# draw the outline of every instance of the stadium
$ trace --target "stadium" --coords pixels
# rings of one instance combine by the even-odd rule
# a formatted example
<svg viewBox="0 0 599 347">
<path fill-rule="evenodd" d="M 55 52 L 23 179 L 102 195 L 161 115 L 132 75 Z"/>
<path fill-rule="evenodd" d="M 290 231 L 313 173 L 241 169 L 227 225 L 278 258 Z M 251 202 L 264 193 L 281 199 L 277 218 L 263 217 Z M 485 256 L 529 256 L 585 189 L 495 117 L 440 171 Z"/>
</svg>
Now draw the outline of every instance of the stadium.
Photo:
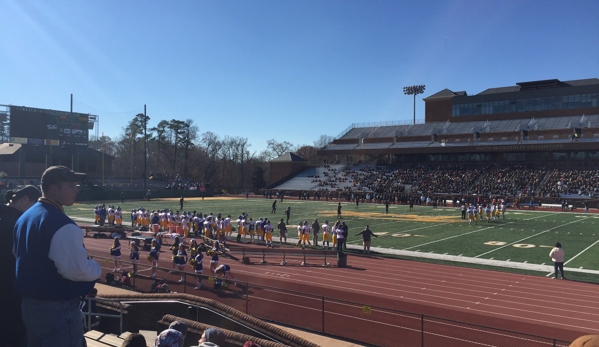
<svg viewBox="0 0 599 347">
<path fill-rule="evenodd" d="M 64 211 L 83 228 L 88 253 L 102 265 L 102 274 L 97 311 L 87 316 L 89 328 L 94 317 L 103 317 L 86 335 L 88 346 L 119 345 L 129 332 L 159 332 L 177 319 L 190 326 L 186 343 L 190 346 L 206 329 L 217 326 L 226 332 L 227 342 L 220 347 L 241 346 L 245 340 L 265 346 L 398 346 L 478 346 L 568 346 L 576 337 L 597 331 L 596 313 L 599 303 L 593 293 L 599 266 L 596 255 L 595 216 L 599 211 L 599 78 L 580 80 L 562 81 L 555 79 L 517 83 L 513 86 L 489 88 L 477 94 L 445 89 L 425 97 L 425 119 L 423 124 L 403 124 L 391 122 L 351 124 L 329 143 L 318 149 L 316 159 L 309 160 L 289 151 L 270 161 L 267 184 L 251 195 L 242 177 L 240 194 L 223 194 L 211 189 L 168 190 L 145 177 L 111 177 L 114 163 L 119 159 L 89 146 L 89 132 L 98 130 L 99 116 L 8 105 L 0 117 L 7 130 L 0 148 L 2 195 L 10 188 L 23 183 L 38 185 L 42 172 L 51 165 L 64 165 L 88 174 L 76 204 Z M 107 253 L 115 234 L 144 244 L 158 237 L 134 218 L 117 227 L 94 224 L 94 206 L 120 203 L 124 211 L 175 209 L 181 196 L 181 210 L 253 216 L 279 221 L 285 206 L 293 207 L 290 228 L 295 230 L 297 220 L 342 220 L 340 207 L 343 203 L 343 221 L 352 226 L 346 258 L 323 247 L 296 248 L 294 232 L 289 233 L 289 244 L 265 250 L 263 243 L 231 238 L 222 256 L 240 278 L 241 286 L 229 280 L 226 289 L 213 287 L 215 276 L 194 274 L 191 268 L 177 270 L 165 256 L 157 266 L 159 285 L 167 284 L 166 291 L 158 291 L 151 264 L 134 265 L 125 260 L 123 280 L 110 279 L 113 259 Z M 458 216 L 461 205 L 487 205 L 496 200 L 508 207 L 503 219 L 479 220 L 471 226 Z M 572 262 L 566 268 L 570 281 L 547 282 L 552 268 L 546 255 L 556 238 L 566 245 Z M 362 242 L 355 234 L 367 224 L 375 229 L 374 256 L 362 254 Z M 178 226 L 160 228 L 167 246 L 182 233 Z M 189 235 L 211 248 L 214 238 L 193 227 Z M 204 280 L 203 290 L 193 290 L 198 278 Z M 557 303 L 554 290 L 564 294 Z M 152 200 L 144 194 L 151 188 Z"/>
</svg>

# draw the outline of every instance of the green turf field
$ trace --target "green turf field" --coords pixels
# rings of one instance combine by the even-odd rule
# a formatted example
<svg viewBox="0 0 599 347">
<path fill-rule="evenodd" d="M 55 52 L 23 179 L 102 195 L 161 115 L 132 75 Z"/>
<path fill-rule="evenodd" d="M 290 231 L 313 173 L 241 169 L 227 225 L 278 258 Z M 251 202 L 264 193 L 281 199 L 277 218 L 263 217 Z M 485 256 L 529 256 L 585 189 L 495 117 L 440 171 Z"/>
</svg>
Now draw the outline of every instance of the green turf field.
<svg viewBox="0 0 599 347">
<path fill-rule="evenodd" d="M 597 282 L 599 266 L 599 215 L 520 210 L 508 210 L 504 219 L 470 225 L 462 219 L 459 209 L 441 207 L 435 210 L 431 207 L 415 206 L 412 213 L 406 205 L 391 205 L 386 215 L 384 205 L 361 204 L 357 210 L 354 203 L 342 203 L 342 218 L 350 228 L 348 245 L 361 245 L 360 237 L 353 236 L 367 225 L 380 237 L 373 240 L 372 246 L 401 251 L 400 257 L 418 258 L 426 256 L 428 261 L 443 263 L 452 262 L 456 256 L 468 258 L 471 264 L 458 263 L 462 266 L 485 267 L 482 260 L 478 265 L 474 259 L 499 261 L 511 265 L 503 267 L 499 262 L 492 268 L 510 271 L 532 273 L 543 276 L 549 273 L 522 268 L 520 264 L 539 265 L 552 265 L 551 259 L 547 256 L 554 244 L 559 241 L 566 251 L 566 268 L 579 269 L 565 275 L 570 278 Z M 271 214 L 272 199 L 208 198 L 204 199 L 187 199 L 183 210 L 228 215 L 235 219 L 244 211 L 254 218 L 267 217 L 275 223 L 285 216 L 283 212 L 287 206 L 291 206 L 290 228 L 294 228 L 299 221 L 318 219 L 322 223 L 325 219 L 335 222 L 337 202 L 287 200 L 277 203 L 277 214 Z M 101 203 L 120 205 L 123 210 L 124 225 L 128 223 L 131 209 L 141 207 L 152 210 L 168 208 L 174 211 L 179 209 L 179 199 L 149 201 L 127 201 L 123 204 L 114 201 L 106 201 Z M 66 209 L 67 214 L 74 217 L 93 218 L 93 208 L 98 202 L 78 203 Z M 296 234 L 292 232 L 288 235 L 292 237 Z M 278 234 L 275 230 L 275 241 Z"/>
</svg>

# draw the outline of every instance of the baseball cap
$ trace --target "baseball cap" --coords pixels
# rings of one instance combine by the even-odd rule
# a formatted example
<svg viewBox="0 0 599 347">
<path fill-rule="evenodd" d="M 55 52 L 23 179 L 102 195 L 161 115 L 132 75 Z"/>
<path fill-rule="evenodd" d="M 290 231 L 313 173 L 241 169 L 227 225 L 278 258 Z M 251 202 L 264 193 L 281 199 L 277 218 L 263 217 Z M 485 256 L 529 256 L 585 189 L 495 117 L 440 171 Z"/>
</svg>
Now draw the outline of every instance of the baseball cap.
<svg viewBox="0 0 599 347">
<path fill-rule="evenodd" d="M 86 175 L 85 173 L 74 172 L 74 171 L 65 166 L 52 166 L 47 168 L 42 175 L 41 180 L 42 187 L 48 187 L 54 184 L 65 182 L 77 182 L 85 179 Z"/>
<path fill-rule="evenodd" d="M 36 187 L 32 185 L 25 185 L 12 190 L 12 195 L 11 199 L 18 198 L 25 196 L 29 196 L 32 200 L 36 200 L 41 197 L 41 195 L 40 190 Z"/>
</svg>

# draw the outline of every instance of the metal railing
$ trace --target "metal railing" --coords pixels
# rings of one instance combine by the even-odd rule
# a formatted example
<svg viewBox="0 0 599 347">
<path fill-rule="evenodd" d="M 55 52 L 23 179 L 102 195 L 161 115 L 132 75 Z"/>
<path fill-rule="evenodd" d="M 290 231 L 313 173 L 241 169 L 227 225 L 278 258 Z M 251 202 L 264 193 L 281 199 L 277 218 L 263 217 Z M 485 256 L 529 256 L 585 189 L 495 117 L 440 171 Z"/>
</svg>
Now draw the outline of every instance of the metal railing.
<svg viewBox="0 0 599 347">
<path fill-rule="evenodd" d="M 115 318 L 119 318 L 120 322 L 119 324 L 120 330 L 120 334 L 124 333 L 123 332 L 123 305 L 120 300 L 108 299 L 93 297 L 87 297 L 83 298 L 86 303 L 85 307 L 81 310 L 84 316 L 84 327 L 86 331 L 91 330 L 92 325 L 92 321 L 94 316 L 101 317 Z M 92 301 L 99 302 L 113 302 L 118 303 L 119 307 L 119 314 L 108 314 L 104 313 L 92 312 Z"/>
<path fill-rule="evenodd" d="M 570 342 L 552 338 L 480 325 L 363 303 L 344 300 L 247 282 L 234 283 L 230 279 L 226 279 L 221 289 L 206 291 L 191 291 L 207 298 L 213 299 L 247 314 L 269 321 L 359 343 L 377 346 L 397 346 L 400 340 L 402 346 L 426 347 L 435 346 L 459 347 L 464 346 L 531 347 L 568 347 Z M 214 281 L 214 277 L 158 267 L 157 272 L 174 274 L 183 277 L 183 282 L 165 280 L 170 290 L 185 293 L 189 292 L 190 280 L 202 278 L 205 286 L 210 286 Z M 159 280 L 135 275 L 131 277 L 133 289 L 148 292 L 139 288 Z M 148 264 L 136 264 L 141 268 L 150 268 Z M 96 257 L 96 259 L 113 260 L 110 258 Z M 262 252 L 254 252 L 265 256 Z"/>
</svg>

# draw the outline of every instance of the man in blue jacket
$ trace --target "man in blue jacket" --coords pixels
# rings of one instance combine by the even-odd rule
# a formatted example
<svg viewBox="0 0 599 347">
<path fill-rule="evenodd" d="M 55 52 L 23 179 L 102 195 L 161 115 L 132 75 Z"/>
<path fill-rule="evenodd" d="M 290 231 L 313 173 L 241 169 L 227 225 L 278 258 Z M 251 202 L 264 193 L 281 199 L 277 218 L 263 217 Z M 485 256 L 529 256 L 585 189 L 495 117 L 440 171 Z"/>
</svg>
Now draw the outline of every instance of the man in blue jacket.
<svg viewBox="0 0 599 347">
<path fill-rule="evenodd" d="M 27 327 L 28 346 L 81 347 L 83 339 L 83 319 L 79 307 L 81 298 L 90 292 L 101 273 L 100 265 L 95 261 L 88 259 L 87 252 L 83 244 L 83 232 L 64 212 L 63 206 L 72 206 L 78 193 L 77 182 L 85 178 L 85 174 L 74 172 L 65 166 L 52 166 L 44 172 L 41 179 L 42 197 L 17 220 L 14 231 L 13 251 L 16 257 L 16 271 L 15 290 L 22 296 L 21 309 L 24 323 Z"/>
</svg>

